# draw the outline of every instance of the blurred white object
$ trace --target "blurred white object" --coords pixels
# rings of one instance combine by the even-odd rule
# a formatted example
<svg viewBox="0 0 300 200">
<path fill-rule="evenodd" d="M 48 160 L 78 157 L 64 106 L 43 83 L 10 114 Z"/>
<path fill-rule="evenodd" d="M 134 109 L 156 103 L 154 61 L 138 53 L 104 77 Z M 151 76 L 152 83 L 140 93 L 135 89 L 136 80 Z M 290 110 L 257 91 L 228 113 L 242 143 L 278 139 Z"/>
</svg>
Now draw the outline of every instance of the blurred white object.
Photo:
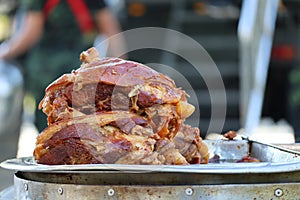
<svg viewBox="0 0 300 200">
<path fill-rule="evenodd" d="M 95 38 L 93 46 L 96 48 L 100 57 L 101 58 L 102 58 L 106 57 L 108 49 L 109 43 L 108 39 L 105 35 L 101 34 L 100 34 Z"/>
<path fill-rule="evenodd" d="M 24 121 L 21 127 L 21 128 L 19 140 L 18 147 L 17 157 L 26 157 L 31 156 L 33 155 L 34 147 L 35 149 L 36 138 L 38 135 L 38 131 L 36 127 L 35 127 L 33 123 Z"/>
<path fill-rule="evenodd" d="M 293 128 L 284 120 L 281 120 L 276 123 L 271 119 L 267 118 L 261 120 L 260 124 L 255 128 L 251 134 L 251 139 L 255 139 L 255 140 L 267 143 L 278 144 L 286 144 L 295 143 L 295 137 Z"/>
<path fill-rule="evenodd" d="M 259 125 L 263 103 L 267 75 L 273 39 L 273 37 L 277 15 L 279 0 L 243 0 L 241 12 L 238 27 L 238 35 L 240 43 L 240 108 L 241 124 L 243 128 L 245 128 L 246 132 L 250 133 Z"/>
<path fill-rule="evenodd" d="M 23 78 L 21 73 L 19 69 L 15 66 L 10 63 L 0 60 L 0 135 L 5 134 L 3 133 L 8 133 L 17 126 L 17 123 L 20 123 L 22 109 L 23 95 Z"/>
<path fill-rule="evenodd" d="M 105 2 L 108 6 L 113 12 L 116 15 L 123 9 L 125 5 L 125 1 L 123 0 L 105 0 Z"/>
</svg>

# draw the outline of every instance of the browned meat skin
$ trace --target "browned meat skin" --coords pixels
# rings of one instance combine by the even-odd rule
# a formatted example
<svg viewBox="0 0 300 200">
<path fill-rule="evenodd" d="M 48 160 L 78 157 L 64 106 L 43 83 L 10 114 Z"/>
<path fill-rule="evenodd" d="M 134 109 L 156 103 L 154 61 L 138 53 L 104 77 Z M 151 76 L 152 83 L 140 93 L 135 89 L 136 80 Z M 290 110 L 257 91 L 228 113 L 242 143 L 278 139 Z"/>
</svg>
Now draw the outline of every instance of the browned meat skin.
<svg viewBox="0 0 300 200">
<path fill-rule="evenodd" d="M 224 134 L 224 137 L 228 139 L 228 140 L 232 140 L 237 136 L 237 132 L 235 131 L 228 131 L 228 132 Z"/>
<path fill-rule="evenodd" d="M 164 139 L 156 141 L 145 136 L 139 136 L 132 134 L 126 134 L 114 128 L 112 132 L 107 132 L 105 129 L 110 127 L 104 127 L 96 131 L 90 126 L 86 124 L 75 124 L 62 129 L 57 132 L 48 140 L 42 145 L 44 151 L 42 155 L 39 155 L 38 163 L 43 164 L 89 164 L 102 163 L 111 164 L 115 163 L 124 164 L 173 164 L 180 165 L 188 163 L 176 148 L 174 143 L 167 139 Z M 35 155 L 39 154 L 39 150 L 36 148 Z"/>
<path fill-rule="evenodd" d="M 102 112 L 114 110 L 126 110 L 130 111 L 133 110 L 132 105 L 133 100 L 129 99 L 128 94 L 130 92 L 128 88 L 123 88 L 117 87 L 110 85 L 104 84 L 98 83 L 100 84 L 91 84 L 83 85 L 81 89 L 77 89 L 73 84 L 69 84 L 66 88 L 56 91 L 50 99 L 50 102 L 52 106 L 52 111 L 47 114 L 51 119 L 47 122 L 50 124 L 57 121 L 61 120 L 62 118 L 57 116 L 62 112 L 73 108 L 85 114 L 91 114 L 97 112 Z M 146 92 L 141 91 L 138 95 L 137 102 L 137 106 L 141 109 L 147 108 L 152 106 L 156 104 L 163 104 L 162 100 L 156 98 L 158 97 L 154 95 Z"/>
<path fill-rule="evenodd" d="M 99 84 L 97 86 L 89 85 L 84 86 L 81 90 L 76 91 L 71 83 L 65 89 L 57 91 L 54 95 L 57 98 L 49 98 L 53 100 L 52 105 L 52 110 L 48 116 L 48 125 L 63 119 L 72 119 L 74 112 L 73 114 L 74 109 L 82 113 L 87 115 L 92 114 L 96 112 L 102 112 L 111 111 L 113 106 L 113 110 L 131 110 L 133 109 L 128 109 L 128 105 L 125 104 L 128 103 L 132 106 L 131 101 L 126 101 L 127 96 L 123 94 L 125 89 L 124 87 L 123 91 L 119 90 L 117 91 L 120 93 L 114 94 L 120 102 L 112 102 L 117 105 L 111 105 L 111 96 L 114 89 L 111 85 Z M 141 107 L 145 105 L 151 105 L 151 107 L 145 108 L 145 116 L 147 116 L 148 120 L 151 125 L 160 136 L 163 137 L 173 138 L 176 134 L 180 127 L 183 121 L 179 115 L 177 111 L 177 107 L 171 104 L 159 105 L 160 104 L 153 105 L 153 103 L 146 103 L 153 101 L 150 97 L 143 96 L 138 102 L 138 106 Z"/>
<path fill-rule="evenodd" d="M 260 162 L 260 160 L 259 159 L 246 155 L 248 156 L 245 156 L 241 159 L 237 161 L 237 163 L 246 162 Z"/>
<path fill-rule="evenodd" d="M 144 127 L 148 126 L 151 131 L 152 134 L 153 132 L 152 127 L 148 125 L 147 120 L 140 118 L 125 118 L 123 119 L 117 120 L 109 124 L 110 125 L 118 128 L 125 133 L 129 134 L 130 133 L 131 133 L 133 128 L 137 125 Z"/>
<path fill-rule="evenodd" d="M 200 136 L 200 131 L 198 128 L 189 126 L 184 124 L 176 135 L 173 140 L 175 144 L 177 149 L 179 149 L 180 153 L 184 156 L 188 163 L 193 164 L 208 163 L 208 161 L 209 157 L 206 145 L 202 143 L 202 140 Z"/>
<path fill-rule="evenodd" d="M 70 84 L 70 85 L 63 89 L 56 92 L 58 94 L 54 94 L 54 96 L 65 96 L 69 106 L 77 109 L 81 111 L 85 109 L 85 107 L 88 107 L 92 110 L 87 110 L 83 113 L 87 114 L 91 114 L 92 112 L 99 111 L 110 111 L 111 109 L 111 97 L 114 90 L 114 86 L 113 85 L 101 84 L 87 84 L 82 86 L 82 88 L 78 89 L 72 84 Z M 126 108 L 128 109 L 128 104 Z"/>
<path fill-rule="evenodd" d="M 56 97 L 58 98 L 53 99 L 52 105 L 53 107 L 53 111 L 52 109 L 51 114 L 48 115 L 48 125 L 55 122 L 55 121 L 59 121 L 63 119 L 70 119 L 72 116 L 69 114 L 73 111 L 69 110 L 69 106 L 67 100 L 65 98 L 61 97 Z"/>
<path fill-rule="evenodd" d="M 161 139 L 154 137 L 153 131 L 145 127 L 136 124 L 128 133 L 122 132 L 121 130 L 110 125 L 101 127 L 96 127 L 92 124 L 80 123 L 64 127 L 56 132 L 48 139 L 41 141 L 35 150 L 34 155 L 38 163 L 43 164 L 89 164 L 102 163 L 137 164 L 170 164 L 174 165 L 193 164 L 205 163 L 206 155 L 203 155 L 198 145 L 201 145 L 201 139 L 199 136 L 199 130 L 186 125 L 172 141 L 168 139 Z M 139 119 L 137 120 L 132 120 L 143 125 Z M 138 134 L 136 134 L 136 127 L 138 127 Z M 127 121 L 124 119 L 123 123 Z"/>
<path fill-rule="evenodd" d="M 50 120 L 49 124 L 56 121 L 58 113 L 55 109 L 64 110 L 64 116 L 69 115 L 65 112 L 75 109 L 86 114 L 93 112 L 99 112 L 113 110 L 132 110 L 136 111 L 158 104 L 171 104 L 176 105 L 181 101 L 186 102 L 186 93 L 181 89 L 176 87 L 174 81 L 167 77 L 142 64 L 115 58 L 106 58 L 101 60 L 94 57 L 95 53 L 91 49 L 91 58 L 88 58 L 88 55 L 82 55 L 85 62 L 81 67 L 72 73 L 63 75 L 47 87 L 44 99 L 40 102 L 39 107 L 48 115 Z M 180 111 L 187 112 L 182 114 L 185 118 L 193 112 L 192 106 L 186 103 L 181 105 Z M 66 107 L 66 103 L 58 101 L 54 107 L 54 100 L 59 97 L 65 100 L 70 108 Z M 63 109 L 60 107 L 59 102 L 61 102 Z M 50 116 L 55 113 L 57 115 Z"/>
<path fill-rule="evenodd" d="M 116 112 L 112 112 L 98 113 L 95 115 L 85 115 L 77 117 L 70 119 L 62 120 L 60 121 L 50 125 L 45 129 L 42 132 L 37 138 L 37 143 L 36 141 L 37 146 L 44 143 L 51 138 L 54 134 L 62 129 L 75 124 L 85 124 L 85 123 L 95 127 L 95 128 L 100 127 L 111 124 L 115 122 L 120 122 L 120 121 L 129 119 L 136 123 L 134 124 L 137 125 L 143 125 L 143 124 L 146 119 L 142 116 L 136 115 L 138 114 L 122 111 L 118 111 Z M 153 135 L 157 135 L 157 134 L 152 131 Z M 159 136 L 154 136 L 152 137 L 156 138 Z M 135 127 L 131 128 L 134 129 Z"/>
<path fill-rule="evenodd" d="M 88 135 L 95 138 L 96 134 L 91 128 L 83 124 L 76 124 L 78 125 L 73 125 L 61 130 L 54 135 L 49 141 L 48 139 L 44 145 L 43 143 L 43 148 L 48 150 L 38 161 L 38 163 L 45 164 L 82 164 L 103 163 L 98 160 L 92 155 L 84 144 L 81 140 L 80 133 L 84 129 L 86 129 L 85 132 Z M 38 154 L 40 152 L 35 151 L 34 154 Z"/>
<path fill-rule="evenodd" d="M 155 105 L 151 107 L 145 109 L 145 112 L 147 115 L 149 122 L 152 126 L 155 132 L 157 132 L 162 138 L 166 137 L 170 139 L 172 139 L 177 133 L 181 126 L 183 122 L 183 121 L 180 117 L 176 111 L 176 106 L 168 104 L 164 104 L 166 105 Z"/>
<path fill-rule="evenodd" d="M 49 106 L 48 102 L 47 96 L 51 96 L 58 91 L 63 89 L 73 82 L 79 90 L 83 85 L 90 84 L 96 84 L 101 83 L 121 87 L 128 88 L 132 88 L 138 85 L 153 85 L 160 86 L 164 91 L 164 95 L 162 101 L 165 103 L 175 103 L 181 100 L 185 100 L 185 93 L 181 89 L 176 87 L 173 81 L 169 78 L 159 73 L 144 65 L 135 62 L 129 61 L 124 60 L 116 58 L 106 58 L 101 60 L 97 59 L 93 62 L 88 63 L 83 65 L 78 69 L 72 73 L 63 75 L 46 88 L 46 93 L 45 97 L 41 102 L 39 106 L 40 109 L 47 110 L 46 106 Z"/>
<path fill-rule="evenodd" d="M 85 124 L 75 124 L 67 127 L 54 134 L 43 146 L 48 151 L 43 155 L 42 155 L 38 162 L 43 164 L 82 164 L 105 163 L 115 163 L 119 159 L 127 154 L 132 151 L 135 151 L 134 146 L 134 136 L 132 141 L 127 139 L 129 138 L 123 137 L 122 133 L 115 131 L 106 136 L 105 132 L 97 131 L 93 130 L 89 125 Z"/>
<path fill-rule="evenodd" d="M 201 142 L 198 137 L 199 130 L 185 125 L 181 133 L 190 136 L 187 142 L 181 143 L 176 141 L 180 136 L 174 138 L 174 142 L 168 139 L 162 139 L 157 136 L 147 122 L 147 120 L 141 116 L 124 112 L 116 113 L 105 113 L 95 116 L 85 116 L 79 117 L 71 121 L 67 120 L 57 123 L 51 125 L 38 136 L 37 144 L 34 155 L 38 163 L 49 164 L 76 164 L 99 163 L 148 164 L 181 164 L 196 163 L 195 158 L 201 159 L 202 154 L 196 153 L 200 150 L 195 149 L 195 141 Z"/>
<path fill-rule="evenodd" d="M 163 140 L 158 140 L 155 146 L 155 152 L 156 152 L 160 155 L 162 155 L 164 159 L 164 163 L 162 164 L 175 165 L 185 165 L 189 164 L 182 154 L 180 153 L 175 144 L 171 141 L 167 139 L 161 139 Z"/>
<path fill-rule="evenodd" d="M 94 116 L 93 115 L 78 117 L 71 120 L 64 120 L 60 122 L 52 124 L 47 128 L 38 136 L 34 156 L 39 163 L 50 164 L 72 164 L 95 163 L 113 163 L 125 154 L 132 152 L 138 152 L 139 155 L 148 154 L 152 151 L 155 140 L 158 137 L 147 123 L 146 125 L 147 120 L 140 116 L 121 111 L 117 113 L 104 113 Z M 127 133 L 120 130 L 125 128 L 121 126 L 126 126 Z M 59 156 L 57 155 L 60 150 Z M 83 160 L 80 160 L 81 156 Z M 121 129 L 118 128 L 119 125 Z"/>
</svg>

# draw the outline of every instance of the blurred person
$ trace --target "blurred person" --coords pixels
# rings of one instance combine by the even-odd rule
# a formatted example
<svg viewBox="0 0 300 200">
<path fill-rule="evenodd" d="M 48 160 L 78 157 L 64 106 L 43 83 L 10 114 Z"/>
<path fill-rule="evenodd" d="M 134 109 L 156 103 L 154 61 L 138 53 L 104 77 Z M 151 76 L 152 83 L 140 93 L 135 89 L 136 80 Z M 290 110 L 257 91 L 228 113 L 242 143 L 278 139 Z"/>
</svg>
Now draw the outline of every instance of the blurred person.
<svg viewBox="0 0 300 200">
<path fill-rule="evenodd" d="M 34 96 L 37 105 L 43 97 L 46 86 L 61 75 L 79 67 L 80 63 L 79 58 L 79 54 L 93 45 L 95 38 L 101 38 L 102 35 L 107 38 L 120 32 L 120 25 L 112 13 L 106 6 L 104 1 L 98 0 L 20 0 L 19 13 L 23 13 L 22 21 L 22 25 L 18 31 L 14 33 L 10 39 L 1 44 L 0 49 L 0 58 L 7 60 L 14 59 L 22 54 L 26 53 L 26 58 L 24 62 L 25 83 L 25 87 L 28 92 Z M 47 126 L 46 117 L 40 110 L 36 110 L 35 123 L 40 132 Z M 118 49 L 122 49 L 124 45 L 123 41 L 112 41 L 110 38 L 108 43 L 111 47 L 112 51 L 107 53 L 110 56 L 118 56 Z"/>
<path fill-rule="evenodd" d="M 23 79 L 22 74 L 16 63 L 0 60 L 0 153 L 0 162 L 15 157 L 18 149 L 18 144 L 17 146 L 20 130 L 20 126 L 22 118 L 22 109 L 23 87 Z M 16 0 L 0 0 L 0 40 L 1 42 L 9 38 L 12 32 L 13 19 L 17 8 L 17 4 Z M 7 187 L 13 185 L 13 176 L 14 172 L 5 170 L 0 167 L 0 191 Z M 2 197 L 0 192 L 0 199 Z M 6 198 L 3 196 L 4 200 Z"/>
</svg>

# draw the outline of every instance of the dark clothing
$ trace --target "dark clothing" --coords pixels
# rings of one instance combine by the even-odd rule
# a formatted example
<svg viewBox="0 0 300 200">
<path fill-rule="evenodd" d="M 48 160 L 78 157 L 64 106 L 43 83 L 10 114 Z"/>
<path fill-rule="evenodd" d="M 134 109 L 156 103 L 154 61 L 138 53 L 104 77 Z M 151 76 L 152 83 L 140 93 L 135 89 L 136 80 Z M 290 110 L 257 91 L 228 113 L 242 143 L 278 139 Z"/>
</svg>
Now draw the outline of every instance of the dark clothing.
<svg viewBox="0 0 300 200">
<path fill-rule="evenodd" d="M 80 66 L 79 54 L 93 45 L 93 41 L 97 33 L 97 30 L 87 33 L 82 33 L 75 16 L 66 0 L 61 0 L 59 4 L 54 7 L 50 14 L 46 18 L 44 30 L 42 37 L 38 43 L 28 52 L 25 64 L 26 70 L 25 69 L 26 86 L 27 90 L 36 97 L 37 105 L 45 94 L 44 91 L 47 85 L 63 74 L 68 73 Z M 41 13 L 47 0 L 21 0 L 21 8 L 27 11 L 40 12 Z M 104 2 L 99 0 L 84 0 L 89 10 L 92 19 L 95 13 L 95 12 L 105 8 Z M 46 115 L 38 110 L 36 117 L 36 122 L 37 128 L 41 131 L 47 126 Z"/>
</svg>

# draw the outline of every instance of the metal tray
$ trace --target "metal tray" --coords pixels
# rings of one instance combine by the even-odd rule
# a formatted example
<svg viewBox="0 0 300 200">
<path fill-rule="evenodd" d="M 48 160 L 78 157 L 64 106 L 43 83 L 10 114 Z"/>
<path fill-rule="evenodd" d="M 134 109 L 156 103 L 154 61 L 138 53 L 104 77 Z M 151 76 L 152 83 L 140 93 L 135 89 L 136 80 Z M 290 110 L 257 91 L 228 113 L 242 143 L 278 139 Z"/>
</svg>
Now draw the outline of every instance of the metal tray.
<svg viewBox="0 0 300 200">
<path fill-rule="evenodd" d="M 298 152 L 272 145 L 264 144 L 246 139 L 247 140 L 229 141 L 205 141 L 209 147 L 211 157 L 218 155 L 220 162 L 200 165 L 175 166 L 165 165 L 129 165 L 107 164 L 73 165 L 45 165 L 37 164 L 32 157 L 7 160 L 0 164 L 2 168 L 19 171 L 14 175 L 14 189 L 15 199 L 129 199 L 173 199 L 229 199 L 233 200 L 244 199 L 299 199 L 300 177 L 300 156 Z M 259 163 L 235 163 L 242 157 L 249 154 L 261 160 Z"/>
<path fill-rule="evenodd" d="M 224 174 L 260 173 L 271 173 L 300 171 L 300 154 L 299 152 L 273 145 L 265 144 L 259 142 L 246 139 L 247 140 L 235 140 L 231 141 L 221 140 L 204 140 L 210 150 L 210 158 L 216 155 L 220 158 L 218 163 L 198 164 L 180 166 L 172 165 L 135 165 L 113 164 L 97 164 L 75 165 L 49 165 L 37 164 L 32 157 L 18 158 L 7 160 L 1 163 L 1 167 L 6 169 L 24 172 L 71 173 L 126 173 L 137 173 L 160 172 L 193 173 Z M 257 158 L 262 162 L 254 163 L 236 163 L 236 161 L 247 155 Z"/>
</svg>

